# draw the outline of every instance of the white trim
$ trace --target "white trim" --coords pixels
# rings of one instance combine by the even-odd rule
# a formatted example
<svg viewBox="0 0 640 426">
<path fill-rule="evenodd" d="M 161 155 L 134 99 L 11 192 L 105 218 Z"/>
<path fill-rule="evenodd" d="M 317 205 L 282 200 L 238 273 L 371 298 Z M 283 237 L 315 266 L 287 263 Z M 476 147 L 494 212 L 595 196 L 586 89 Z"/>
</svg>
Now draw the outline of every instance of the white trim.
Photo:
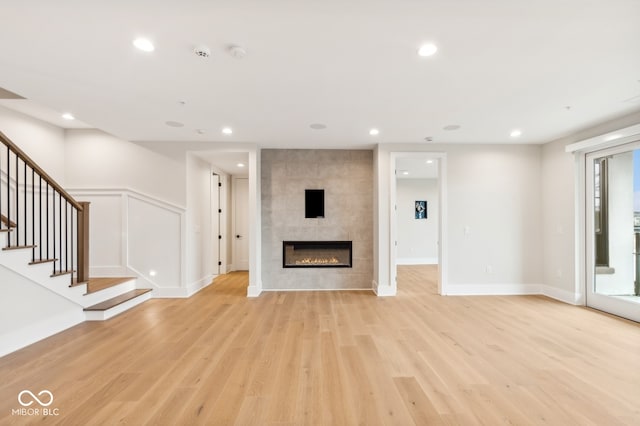
<svg viewBox="0 0 640 426">
<path fill-rule="evenodd" d="M 190 297 L 205 288 L 212 284 L 213 279 L 218 275 L 209 274 L 211 275 L 206 276 L 195 282 L 188 285 L 187 288 L 187 297 Z"/>
<path fill-rule="evenodd" d="M 373 287 L 372 289 L 376 295 L 376 296 L 381 297 L 385 297 L 396 296 L 397 294 L 397 288 L 396 286 L 386 285 L 379 285 L 377 282 L 373 281 Z"/>
<path fill-rule="evenodd" d="M 453 296 L 489 296 L 512 295 L 537 295 L 541 294 L 541 284 L 526 284 L 505 283 L 501 284 L 449 284 L 446 295 Z"/>
<path fill-rule="evenodd" d="M 439 213 L 438 236 L 439 240 L 438 249 L 438 290 L 438 294 L 448 294 L 448 263 L 447 252 L 448 248 L 447 197 L 447 153 L 439 151 L 396 151 L 392 149 L 389 153 L 389 233 L 389 282 L 393 288 L 386 289 L 381 285 L 376 292 L 379 296 L 393 295 L 397 294 L 397 284 L 396 280 L 398 260 L 396 256 L 397 224 L 397 188 L 396 163 L 398 158 L 407 157 L 423 156 L 438 160 L 438 177 Z"/>
<path fill-rule="evenodd" d="M 85 316 L 82 308 L 78 307 L 61 314 L 49 317 L 31 325 L 13 331 L 0 336 L 0 357 L 25 347 L 70 328 L 85 321 Z"/>
<path fill-rule="evenodd" d="M 545 296 L 568 304 L 575 305 L 583 305 L 580 302 L 581 298 L 580 294 L 575 293 L 554 287 L 546 285 L 540 285 L 540 294 Z"/>
<path fill-rule="evenodd" d="M 69 188 L 65 190 L 70 194 L 76 194 L 79 196 L 87 195 L 91 196 L 108 195 L 115 196 L 123 194 L 123 193 L 148 202 L 160 207 L 161 207 L 178 212 L 182 212 L 186 211 L 186 207 L 178 205 L 149 194 L 126 187 L 122 188 L 105 188 L 90 187 L 86 188 Z"/>
<path fill-rule="evenodd" d="M 636 124 L 600 135 L 586 139 L 580 141 L 566 146 L 565 151 L 570 153 L 589 152 L 615 146 L 620 145 L 637 140 L 640 135 L 640 124 Z M 615 135 L 620 135 L 620 137 L 609 139 Z"/>
<path fill-rule="evenodd" d="M 263 291 L 267 291 L 266 289 L 262 289 L 262 286 L 254 285 L 249 285 L 247 288 L 247 297 L 250 298 L 254 298 L 260 296 L 261 292 Z"/>
<path fill-rule="evenodd" d="M 335 291 L 365 291 L 370 292 L 375 290 L 368 288 L 332 288 L 328 289 L 324 288 L 265 288 L 261 290 L 264 292 L 302 292 L 317 291 L 321 292 L 328 291 L 334 292 Z"/>
<path fill-rule="evenodd" d="M 396 258 L 396 265 L 438 265 L 438 257 L 427 257 L 425 258 Z"/>
<path fill-rule="evenodd" d="M 187 289 L 182 287 L 154 287 L 153 298 L 187 298 L 189 297 Z"/>
</svg>

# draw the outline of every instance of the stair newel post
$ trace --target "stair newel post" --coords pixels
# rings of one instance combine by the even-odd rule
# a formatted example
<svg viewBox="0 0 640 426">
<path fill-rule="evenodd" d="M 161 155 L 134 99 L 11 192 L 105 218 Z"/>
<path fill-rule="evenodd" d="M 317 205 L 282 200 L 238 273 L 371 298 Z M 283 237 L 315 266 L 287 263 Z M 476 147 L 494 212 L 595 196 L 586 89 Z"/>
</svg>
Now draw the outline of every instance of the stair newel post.
<svg viewBox="0 0 640 426">
<path fill-rule="evenodd" d="M 89 202 L 79 202 L 82 208 L 81 210 L 78 210 L 77 229 L 77 283 L 87 282 L 89 279 Z"/>
</svg>

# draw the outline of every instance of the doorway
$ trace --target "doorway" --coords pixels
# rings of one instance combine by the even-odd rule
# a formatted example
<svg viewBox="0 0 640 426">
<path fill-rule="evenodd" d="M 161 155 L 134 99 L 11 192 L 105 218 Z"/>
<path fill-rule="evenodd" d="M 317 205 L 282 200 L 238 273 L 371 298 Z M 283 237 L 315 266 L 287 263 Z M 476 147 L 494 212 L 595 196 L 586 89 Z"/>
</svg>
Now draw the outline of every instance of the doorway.
<svg viewBox="0 0 640 426">
<path fill-rule="evenodd" d="M 446 154 L 430 152 L 391 152 L 391 172 L 390 199 L 391 203 L 390 224 L 390 282 L 397 287 L 397 279 L 398 265 L 420 264 L 425 265 L 437 265 L 438 294 L 446 294 Z"/>
<path fill-rule="evenodd" d="M 590 153 L 586 157 L 586 249 L 586 304 L 591 307 L 640 322 L 640 141 Z"/>
</svg>

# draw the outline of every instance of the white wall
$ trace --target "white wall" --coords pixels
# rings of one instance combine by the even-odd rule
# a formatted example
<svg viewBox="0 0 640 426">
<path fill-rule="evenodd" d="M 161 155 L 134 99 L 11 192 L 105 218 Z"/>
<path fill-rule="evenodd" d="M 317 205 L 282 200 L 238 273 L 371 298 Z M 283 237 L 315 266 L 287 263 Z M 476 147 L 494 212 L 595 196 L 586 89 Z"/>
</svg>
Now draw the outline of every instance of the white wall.
<svg viewBox="0 0 640 426">
<path fill-rule="evenodd" d="M 390 152 L 414 151 L 443 152 L 447 154 L 448 240 L 447 254 L 449 263 L 448 290 L 449 294 L 464 293 L 519 293 L 538 289 L 542 281 L 541 192 L 541 146 L 520 145 L 431 145 L 396 144 L 379 146 L 377 152 L 378 175 L 374 178 L 378 187 L 377 238 L 377 260 L 380 264 L 375 279 L 378 289 L 391 286 L 389 274 L 389 232 Z"/>
<path fill-rule="evenodd" d="M 205 285 L 210 283 L 213 276 L 212 269 L 213 260 L 211 226 L 212 215 L 211 206 L 211 178 L 212 174 L 211 165 L 193 154 L 188 154 L 186 170 L 187 174 L 187 208 L 186 215 L 187 237 L 186 264 L 187 281 L 188 285 L 200 284 Z"/>
<path fill-rule="evenodd" d="M 438 183 L 437 179 L 396 179 L 397 190 L 396 194 L 397 202 L 397 256 L 396 260 L 398 264 L 438 264 L 438 226 L 439 216 Z M 415 219 L 415 205 L 416 200 L 427 200 L 427 219 Z"/>
<path fill-rule="evenodd" d="M 574 157 L 569 153 L 565 152 L 566 143 L 562 141 L 542 145 L 542 220 L 544 283 L 548 288 L 546 293 L 562 300 L 574 302 L 575 272 L 575 184 Z"/>
<path fill-rule="evenodd" d="M 182 208 L 131 190 L 111 189 L 76 189 L 72 188 L 68 190 L 74 198 L 90 202 L 90 275 L 95 276 L 137 276 L 142 287 L 156 288 L 155 297 L 185 297 L 197 290 L 189 287 L 186 276 L 186 211 Z"/>
<path fill-rule="evenodd" d="M 544 265 L 544 281 L 543 294 L 571 303 L 584 304 L 585 294 L 584 255 L 580 248 L 580 233 L 584 231 L 578 220 L 579 211 L 585 207 L 578 202 L 585 187 L 577 187 L 578 170 L 580 158 L 564 151 L 567 145 L 640 123 L 640 111 L 620 118 L 604 122 L 548 143 L 542 146 L 542 162 L 543 224 L 542 222 Z"/>
<path fill-rule="evenodd" d="M 65 130 L 0 106 L 0 131 L 4 134 L 39 165 L 42 169 L 61 185 L 65 184 Z"/>
<path fill-rule="evenodd" d="M 0 265 L 0 328 L 0 357 L 84 321 L 85 317 L 82 308 L 60 296 Z"/>
<path fill-rule="evenodd" d="M 98 130 L 68 130 L 66 142 L 66 169 L 65 180 L 67 186 L 75 188 L 121 188 L 132 189 L 157 199 L 181 206 L 186 206 L 186 152 L 175 156 L 164 155 L 141 146 L 115 137 Z"/>
</svg>

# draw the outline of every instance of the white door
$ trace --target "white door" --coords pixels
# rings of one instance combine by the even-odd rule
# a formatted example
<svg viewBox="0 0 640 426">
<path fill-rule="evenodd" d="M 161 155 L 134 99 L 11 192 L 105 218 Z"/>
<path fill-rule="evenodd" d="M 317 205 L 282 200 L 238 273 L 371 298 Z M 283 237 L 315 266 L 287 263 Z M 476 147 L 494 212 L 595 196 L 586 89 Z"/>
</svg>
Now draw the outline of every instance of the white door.
<svg viewBox="0 0 640 426">
<path fill-rule="evenodd" d="M 586 200 L 586 263 L 587 267 L 586 300 L 588 306 L 636 321 L 640 321 L 640 142 L 607 149 L 588 154 L 586 158 L 587 195 Z"/>
<path fill-rule="evenodd" d="M 212 245 L 212 272 L 215 276 L 220 274 L 221 259 L 220 254 L 221 237 L 220 228 L 220 177 L 216 174 L 212 174 L 211 197 L 211 225 L 212 233 L 211 231 Z"/>
<path fill-rule="evenodd" d="M 233 260 L 234 270 L 249 270 L 249 237 L 248 232 L 249 228 L 248 201 L 248 178 L 234 178 L 233 181 L 233 237 Z"/>
</svg>

